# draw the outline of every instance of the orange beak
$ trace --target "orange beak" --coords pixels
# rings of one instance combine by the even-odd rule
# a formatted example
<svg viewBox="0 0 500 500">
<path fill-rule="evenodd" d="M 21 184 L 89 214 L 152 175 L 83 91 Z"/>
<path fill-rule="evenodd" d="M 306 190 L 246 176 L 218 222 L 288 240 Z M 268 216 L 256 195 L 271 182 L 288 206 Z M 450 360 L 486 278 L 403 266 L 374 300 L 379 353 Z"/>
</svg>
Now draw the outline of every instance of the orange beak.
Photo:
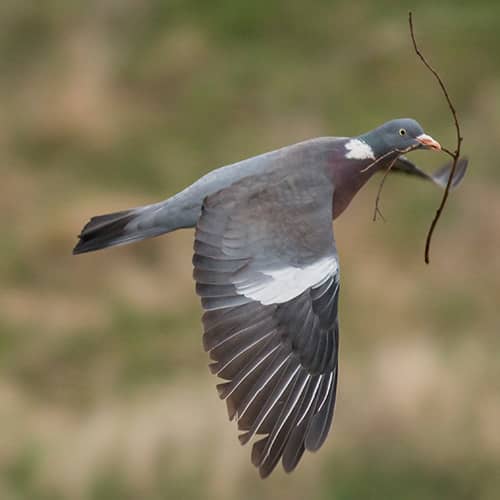
<svg viewBox="0 0 500 500">
<path fill-rule="evenodd" d="M 434 150 L 439 151 L 441 150 L 441 145 L 435 140 L 430 136 L 426 134 L 422 134 L 418 136 L 417 135 L 416 139 L 418 142 L 422 144 L 425 148 Z"/>
</svg>

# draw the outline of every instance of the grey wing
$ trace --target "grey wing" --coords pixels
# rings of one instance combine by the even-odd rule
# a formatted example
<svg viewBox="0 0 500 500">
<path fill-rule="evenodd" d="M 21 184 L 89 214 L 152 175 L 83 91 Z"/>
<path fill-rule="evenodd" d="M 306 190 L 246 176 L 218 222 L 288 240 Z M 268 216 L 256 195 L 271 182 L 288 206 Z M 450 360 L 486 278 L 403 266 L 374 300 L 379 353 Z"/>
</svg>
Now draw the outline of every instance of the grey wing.
<svg viewBox="0 0 500 500">
<path fill-rule="evenodd" d="M 404 156 L 400 156 L 395 163 L 391 170 L 393 172 L 402 173 L 418 177 L 432 182 L 443 189 L 447 186 L 448 179 L 451 173 L 452 166 L 452 162 L 449 162 L 439 168 L 432 174 L 428 174 L 419 168 Z M 462 181 L 466 172 L 468 164 L 468 158 L 462 158 L 458 161 L 451 186 L 452 189 L 456 188 Z"/>
<path fill-rule="evenodd" d="M 226 400 L 230 419 L 237 418 L 241 443 L 245 443 L 256 434 L 265 436 L 253 445 L 252 460 L 263 478 L 270 474 L 281 458 L 287 473 L 295 468 L 305 450 L 317 450 L 323 443 L 330 429 L 334 410 L 337 381 L 339 270 L 332 229 L 332 189 L 330 181 L 317 175 L 303 173 L 295 176 L 270 174 L 246 178 L 206 199 L 196 230 L 194 262 L 194 276 L 204 309 L 204 346 L 212 358 L 211 371 L 226 381 L 217 386 L 220 396 Z"/>
</svg>

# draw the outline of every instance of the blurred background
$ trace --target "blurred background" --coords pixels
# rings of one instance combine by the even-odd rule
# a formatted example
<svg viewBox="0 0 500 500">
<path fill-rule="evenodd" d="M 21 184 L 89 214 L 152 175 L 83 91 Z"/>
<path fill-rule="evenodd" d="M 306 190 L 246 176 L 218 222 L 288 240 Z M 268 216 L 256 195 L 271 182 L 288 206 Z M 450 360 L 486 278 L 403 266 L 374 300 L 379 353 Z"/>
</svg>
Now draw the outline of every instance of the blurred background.
<svg viewBox="0 0 500 500">
<path fill-rule="evenodd" d="M 321 499 L 497 499 L 500 495 L 500 338 L 499 334 L 500 244 L 500 63 L 500 2 L 270 0 L 47 0 L 43 2 L 0 2 L 0 498 L 5 499 Z M 201 343 L 200 308 L 191 278 L 192 231 L 184 231 L 154 240 L 79 257 L 70 256 L 78 232 L 90 216 L 164 199 L 215 167 L 311 137 L 323 135 L 356 135 L 394 117 L 409 116 L 418 119 L 429 133 L 453 150 L 455 133 L 446 104 L 434 80 L 412 52 L 407 25 L 407 9 L 413 7 L 419 44 L 448 84 L 463 126 L 464 150 L 472 160 L 464 185 L 452 196 L 434 237 L 430 267 L 423 263 L 424 238 L 442 192 L 433 186 L 410 178 L 390 177 L 381 202 L 388 223 L 371 221 L 378 181 L 372 181 L 335 225 L 342 267 L 340 386 L 334 429 L 320 453 L 307 455 L 291 477 L 279 469 L 263 483 L 249 461 L 250 449 L 239 446 L 235 425 L 228 422 L 224 403 L 219 402 Z M 412 153 L 412 159 L 429 172 L 446 160 L 444 154 Z"/>
</svg>

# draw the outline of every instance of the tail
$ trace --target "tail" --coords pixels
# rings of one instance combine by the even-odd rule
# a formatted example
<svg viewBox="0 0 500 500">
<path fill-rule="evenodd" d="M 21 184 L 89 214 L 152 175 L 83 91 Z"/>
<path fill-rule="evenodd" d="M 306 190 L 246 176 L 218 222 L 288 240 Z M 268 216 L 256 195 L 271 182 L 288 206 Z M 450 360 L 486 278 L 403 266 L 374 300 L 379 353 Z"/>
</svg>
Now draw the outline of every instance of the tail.
<svg viewBox="0 0 500 500">
<path fill-rule="evenodd" d="M 79 236 L 79 241 L 73 250 L 73 254 L 79 254 L 93 251 L 117 245 L 121 245 L 159 235 L 172 230 L 162 225 L 155 224 L 155 215 L 159 206 L 157 205 L 151 205 L 108 214 L 92 217 L 89 222 L 85 225 Z"/>
</svg>

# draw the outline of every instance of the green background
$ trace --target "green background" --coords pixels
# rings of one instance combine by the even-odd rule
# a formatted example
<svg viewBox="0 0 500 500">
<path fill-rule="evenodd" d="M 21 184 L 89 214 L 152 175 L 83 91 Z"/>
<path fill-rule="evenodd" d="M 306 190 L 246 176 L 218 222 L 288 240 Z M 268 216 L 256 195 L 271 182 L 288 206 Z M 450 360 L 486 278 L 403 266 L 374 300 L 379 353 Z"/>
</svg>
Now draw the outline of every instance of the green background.
<svg viewBox="0 0 500 500">
<path fill-rule="evenodd" d="M 500 167 L 500 3 L 496 1 L 339 1 L 49 0 L 34 2 L 1 0 L 0 17 L 0 498 L 5 499 L 310 499 L 497 499 L 500 494 L 500 339 L 499 332 L 500 258 Z M 418 119 L 428 133 L 453 150 L 455 133 L 449 111 L 437 85 L 412 51 L 407 26 L 407 8 L 413 8 L 420 46 L 445 78 L 463 124 L 464 150 L 472 159 L 465 183 L 452 197 L 435 234 L 430 267 L 422 262 L 425 235 L 441 194 L 433 185 L 394 176 L 386 184 L 381 204 L 388 223 L 370 221 L 378 182 L 372 181 L 335 225 L 342 268 L 340 385 L 334 429 L 321 452 L 306 457 L 290 477 L 278 469 L 266 482 L 260 479 L 218 399 L 201 344 L 200 308 L 191 279 L 192 232 L 184 231 L 151 241 L 78 257 L 70 256 L 77 234 L 89 216 L 160 200 L 180 190 L 209 169 L 310 137 L 322 135 L 357 135 L 391 118 L 409 116 Z M 422 151 L 411 156 L 428 172 L 446 160 L 444 156 Z"/>
</svg>

